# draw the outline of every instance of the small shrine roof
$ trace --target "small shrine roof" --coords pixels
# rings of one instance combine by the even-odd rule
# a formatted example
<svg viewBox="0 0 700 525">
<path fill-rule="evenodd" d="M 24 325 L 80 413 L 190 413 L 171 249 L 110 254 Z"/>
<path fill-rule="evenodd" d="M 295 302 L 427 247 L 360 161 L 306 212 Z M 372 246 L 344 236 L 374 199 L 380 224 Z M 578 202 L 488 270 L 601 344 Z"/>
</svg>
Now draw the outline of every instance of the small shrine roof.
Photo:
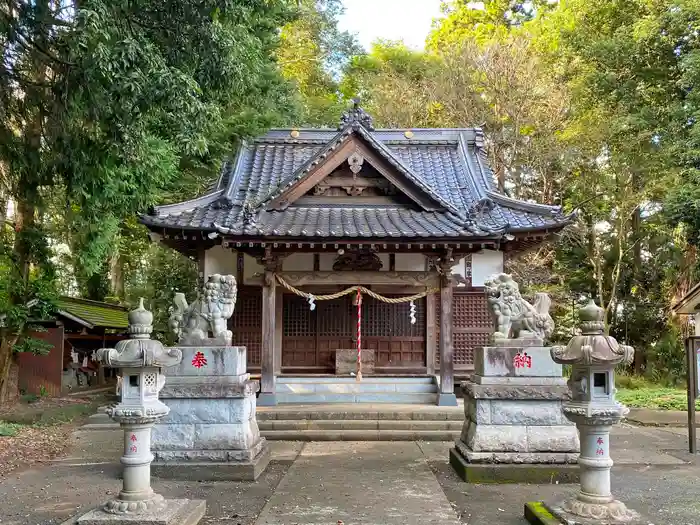
<svg viewBox="0 0 700 525">
<path fill-rule="evenodd" d="M 70 319 L 90 329 L 96 328 L 125 329 L 128 327 L 128 313 L 127 309 L 121 306 L 97 301 L 62 296 L 56 301 L 57 314 Z"/>
<path fill-rule="evenodd" d="M 153 231 L 172 229 L 214 232 L 234 237 L 317 238 L 449 238 L 453 239 L 490 238 L 518 232 L 551 232 L 563 228 L 571 219 L 558 207 L 531 203 L 512 199 L 496 191 L 493 174 L 486 161 L 482 130 L 475 128 L 453 129 L 373 129 L 369 115 L 356 106 L 343 116 L 339 129 L 274 129 L 262 136 L 241 145 L 233 159 L 224 163 L 217 182 L 205 195 L 185 202 L 157 207 L 139 219 Z M 298 186 L 349 140 L 355 140 L 392 169 L 415 202 L 398 202 L 378 204 L 348 201 L 338 204 L 331 202 L 285 202 L 285 193 Z"/>
</svg>

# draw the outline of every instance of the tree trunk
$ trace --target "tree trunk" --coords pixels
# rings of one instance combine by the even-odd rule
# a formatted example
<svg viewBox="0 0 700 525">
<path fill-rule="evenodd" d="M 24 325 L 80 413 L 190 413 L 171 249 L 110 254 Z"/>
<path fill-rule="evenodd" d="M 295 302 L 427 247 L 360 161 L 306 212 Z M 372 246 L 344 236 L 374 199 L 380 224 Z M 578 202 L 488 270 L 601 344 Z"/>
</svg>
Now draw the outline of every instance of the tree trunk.
<svg viewBox="0 0 700 525">
<path fill-rule="evenodd" d="M 124 269 L 125 259 L 122 253 L 116 253 L 111 260 L 111 267 L 110 276 L 111 284 L 111 296 L 119 299 L 120 300 L 124 300 L 125 296 Z"/>
<path fill-rule="evenodd" d="M 0 405 L 6 405 L 14 402 L 19 398 L 18 383 L 18 368 L 13 351 L 13 347 L 17 340 L 17 336 L 9 335 L 7 336 L 3 335 L 0 345 Z"/>
</svg>

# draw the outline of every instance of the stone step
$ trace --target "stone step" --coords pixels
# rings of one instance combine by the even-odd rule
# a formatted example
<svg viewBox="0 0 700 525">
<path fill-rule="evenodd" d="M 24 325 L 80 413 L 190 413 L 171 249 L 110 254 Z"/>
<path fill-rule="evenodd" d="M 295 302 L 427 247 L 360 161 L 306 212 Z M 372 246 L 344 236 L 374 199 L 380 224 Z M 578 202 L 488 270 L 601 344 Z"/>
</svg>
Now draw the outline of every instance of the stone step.
<svg viewBox="0 0 700 525">
<path fill-rule="evenodd" d="M 271 430 L 261 431 L 261 435 L 270 440 L 293 441 L 450 441 L 454 441 L 460 437 L 461 431 L 438 430 L 346 430 Z"/>
<path fill-rule="evenodd" d="M 351 403 L 349 404 L 302 405 L 282 405 L 267 407 L 257 407 L 256 416 L 259 423 L 270 420 L 307 420 L 311 421 L 322 420 L 377 420 L 400 421 L 457 421 L 461 424 L 465 418 L 463 406 L 453 407 L 430 405 L 417 405 L 361 404 Z"/>
<path fill-rule="evenodd" d="M 438 393 L 430 393 L 382 392 L 341 393 L 283 393 L 276 394 L 278 404 L 310 404 L 333 403 L 376 403 L 399 404 L 437 404 L 438 397 Z"/>
<path fill-rule="evenodd" d="M 438 388 L 436 384 L 419 382 L 415 383 L 405 382 L 363 382 L 334 383 L 324 382 L 277 383 L 275 388 L 278 395 L 283 393 L 296 394 L 350 394 L 373 393 L 438 393 Z"/>
<path fill-rule="evenodd" d="M 290 431 L 313 430 L 330 430 L 337 431 L 341 430 L 374 431 L 381 430 L 430 431 L 452 431 L 461 432 L 463 422 L 456 420 L 376 420 L 364 419 L 311 420 L 307 419 L 283 420 L 260 420 L 258 424 L 261 431 Z"/>
<path fill-rule="evenodd" d="M 278 376 L 276 379 L 277 384 L 294 383 L 330 383 L 335 384 L 358 383 L 355 376 Z M 432 384 L 436 383 L 435 378 L 431 376 L 363 376 L 362 380 L 359 384 L 372 383 L 411 383 Z"/>
</svg>

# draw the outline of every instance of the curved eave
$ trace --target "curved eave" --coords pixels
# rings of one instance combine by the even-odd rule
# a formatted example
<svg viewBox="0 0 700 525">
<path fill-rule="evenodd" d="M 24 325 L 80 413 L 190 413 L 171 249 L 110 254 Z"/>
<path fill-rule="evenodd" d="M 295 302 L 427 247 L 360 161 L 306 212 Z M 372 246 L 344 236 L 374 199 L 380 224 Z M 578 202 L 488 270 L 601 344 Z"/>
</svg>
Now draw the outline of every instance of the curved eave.
<svg viewBox="0 0 700 525">
<path fill-rule="evenodd" d="M 154 209 L 155 213 L 150 215 L 157 217 L 170 215 L 185 212 L 197 208 L 206 206 L 215 202 L 223 196 L 225 189 L 220 189 L 196 198 L 181 202 L 167 205 L 156 206 Z"/>
<path fill-rule="evenodd" d="M 561 206 L 556 206 L 533 203 L 512 198 L 491 190 L 486 190 L 486 196 L 496 202 L 509 208 L 544 215 L 561 215 Z"/>
</svg>

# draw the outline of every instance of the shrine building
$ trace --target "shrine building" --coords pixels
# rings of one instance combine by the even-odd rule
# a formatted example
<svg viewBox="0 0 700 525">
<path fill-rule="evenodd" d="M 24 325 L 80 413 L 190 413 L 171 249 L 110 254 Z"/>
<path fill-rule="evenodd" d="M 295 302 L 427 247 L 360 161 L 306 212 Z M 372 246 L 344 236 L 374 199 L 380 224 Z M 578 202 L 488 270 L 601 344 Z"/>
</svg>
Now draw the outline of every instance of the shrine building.
<svg viewBox="0 0 700 525">
<path fill-rule="evenodd" d="M 484 150 L 484 138 L 481 129 L 374 129 L 371 118 L 357 103 L 341 117 L 338 129 L 276 129 L 241 145 L 235 155 L 223 165 L 217 181 L 206 194 L 183 202 L 157 207 L 139 218 L 161 243 L 199 261 L 200 275 L 233 274 L 238 281 L 238 299 L 230 324 L 234 344 L 246 346 L 249 371 L 261 371 L 260 405 L 278 403 L 277 384 L 286 377 L 336 374 L 336 350 L 357 348 L 358 310 L 355 292 L 329 300 L 320 298 L 360 284 L 386 300 L 364 295 L 361 302 L 361 349 L 374 351 L 373 375 L 436 377 L 438 404 L 455 404 L 454 378 L 473 369 L 473 348 L 486 344 L 493 329 L 483 289 L 484 279 L 503 270 L 505 255 L 525 250 L 542 242 L 571 222 L 560 208 L 516 200 L 497 192 Z M 411 302 L 384 302 L 416 295 L 424 295 Z"/>
</svg>

